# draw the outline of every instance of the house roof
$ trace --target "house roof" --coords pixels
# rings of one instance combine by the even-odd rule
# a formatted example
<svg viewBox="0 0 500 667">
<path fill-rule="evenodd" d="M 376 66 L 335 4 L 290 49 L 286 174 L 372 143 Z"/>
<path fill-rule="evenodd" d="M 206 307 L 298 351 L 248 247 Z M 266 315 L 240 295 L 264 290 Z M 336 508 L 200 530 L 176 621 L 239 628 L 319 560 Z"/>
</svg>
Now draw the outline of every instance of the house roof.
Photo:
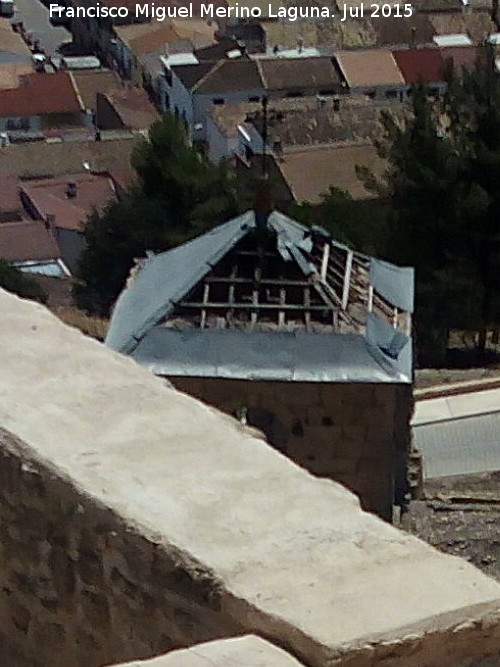
<svg viewBox="0 0 500 667">
<path fill-rule="evenodd" d="M 16 88 L 19 84 L 22 77 L 34 72 L 33 64 L 30 62 L 22 62 L 2 63 L 0 60 L 0 90 Z"/>
<path fill-rule="evenodd" d="M 0 98 L 0 117 L 19 116 L 32 116 L 52 114 L 79 113 L 82 109 L 73 82 L 69 74 L 63 71 L 50 74 L 46 73 L 36 73 L 24 76 L 21 81 L 21 85 L 16 88 L 2 91 Z"/>
<path fill-rule="evenodd" d="M 257 66 L 265 89 L 269 91 L 277 90 L 308 88 L 315 87 L 329 89 L 339 86 L 340 78 L 334 66 L 330 57 L 297 58 L 287 59 L 277 57 L 270 59 L 257 59 Z"/>
<path fill-rule="evenodd" d="M 350 88 L 362 87 L 399 85 L 404 84 L 404 80 L 400 71 L 390 51 L 383 49 L 375 49 L 371 50 L 347 51 L 337 53 L 336 58 L 340 68 Z"/>
<path fill-rule="evenodd" d="M 132 353 L 132 358 L 155 374 L 172 377 L 189 376 L 234 379 L 306 382 L 360 382 L 379 383 L 408 381 L 395 364 L 392 368 L 376 349 L 369 346 L 363 336 L 354 334 L 322 334 L 302 332 L 277 332 L 201 329 L 179 330 L 156 326 L 144 337 Z"/>
<path fill-rule="evenodd" d="M 263 83 L 256 62 L 246 59 L 230 60 L 224 59 L 219 61 L 203 76 L 199 79 L 192 88 L 193 92 L 200 94 L 221 94 L 245 90 L 259 90 L 263 88 Z"/>
<path fill-rule="evenodd" d="M 437 82 L 442 80 L 443 59 L 440 50 L 435 48 L 426 48 L 422 49 L 412 49 L 393 51 L 393 56 L 407 84 L 414 84 L 420 82 Z"/>
<path fill-rule="evenodd" d="M 192 90 L 198 82 L 202 80 L 214 67 L 214 62 L 203 62 L 197 64 L 173 66 L 172 70 L 181 81 L 187 90 Z"/>
<path fill-rule="evenodd" d="M 285 332 L 277 336 L 273 333 L 231 329 L 217 330 L 168 327 L 158 326 L 229 253 L 257 227 L 254 211 L 249 211 L 170 251 L 148 257 L 133 280 L 121 294 L 115 306 L 106 341 L 111 348 L 133 356 L 162 374 L 293 380 L 325 381 L 394 382 L 411 382 L 411 345 L 407 336 L 373 314 L 367 314 L 364 335 L 357 335 Z M 269 215 L 266 225 L 281 260 L 288 263 L 306 280 L 319 275 L 314 242 L 307 228 L 276 211 Z M 376 292 L 393 304 L 411 311 L 413 306 L 413 272 L 356 254 L 351 256 L 353 276 L 358 270 L 373 286 Z M 346 257 L 350 250 L 332 241 L 325 231 L 322 243 L 331 243 L 331 254 Z M 398 348 L 391 358 L 387 352 L 394 344 Z M 346 299 L 358 299 L 350 289 Z"/>
<path fill-rule="evenodd" d="M 90 141 L 66 141 L 48 142 L 42 141 L 13 144 L 0 150 L 0 177 L 5 173 L 22 178 L 37 178 L 67 174 L 84 173 L 89 170 L 95 172 L 107 172 L 118 165 L 125 167 L 130 164 L 130 157 L 137 138 L 132 135 L 126 138 L 114 139 L 104 139 L 100 142 Z"/>
<path fill-rule="evenodd" d="M 174 44 L 180 41 L 187 40 L 194 46 L 200 48 L 214 44 L 215 25 L 209 26 L 205 21 L 194 19 L 184 19 L 180 21 L 155 21 L 148 23 L 140 23 L 114 27 L 116 34 L 131 50 L 136 55 L 157 52 L 165 53 L 166 48 L 170 43 Z M 158 7 L 162 3 L 157 3 Z"/>
<path fill-rule="evenodd" d="M 469 69 L 473 68 L 479 53 L 479 48 L 468 46 L 458 46 L 456 47 L 449 47 L 441 48 L 440 51 L 444 62 L 445 62 L 451 59 L 455 68 L 459 71 L 463 68 Z"/>
<path fill-rule="evenodd" d="M 81 231 L 86 218 L 95 209 L 101 212 L 115 196 L 109 177 L 90 174 L 78 174 L 76 175 L 68 175 L 63 178 L 55 178 L 34 180 L 21 183 L 22 191 L 37 211 L 39 215 L 45 218 L 49 215 L 55 216 L 54 225 L 58 228 L 75 231 Z M 69 182 L 76 184 L 76 197 L 67 197 L 66 189 Z"/>
<path fill-rule="evenodd" d="M 0 18 L 0 54 L 7 53 L 20 55 L 26 60 L 31 60 L 31 53 L 29 48 L 22 38 L 20 34 L 16 32 L 12 29 L 12 25 L 9 19 L 4 18 Z"/>
<path fill-rule="evenodd" d="M 51 232 L 46 229 L 45 224 L 41 221 L 29 221 L 23 220 L 14 222 L 0 223 L 0 258 L 10 262 L 15 262 L 38 261 L 56 259 L 60 257 L 60 252 L 55 239 Z"/>
<path fill-rule="evenodd" d="M 15 177 L 8 175 L 0 175 L 0 214 L 13 213 L 22 211 L 22 206 L 19 194 L 19 183 Z"/>
<path fill-rule="evenodd" d="M 140 130 L 149 128 L 151 124 L 158 120 L 160 116 L 151 102 L 145 90 L 141 88 L 122 88 L 102 93 L 103 96 L 113 108 L 120 119 L 124 128 Z"/>
<path fill-rule="evenodd" d="M 371 193 L 366 190 L 356 173 L 356 166 L 366 166 L 377 176 L 381 176 L 384 172 L 386 166 L 384 161 L 380 158 L 372 144 L 340 146 L 333 144 L 316 146 L 298 147 L 291 149 L 286 149 L 277 164 L 296 201 L 319 202 L 322 194 L 327 193 L 330 187 L 336 187 L 346 191 L 355 199 L 364 199 L 374 197 Z"/>
<path fill-rule="evenodd" d="M 82 100 L 85 109 L 95 110 L 96 104 L 97 93 L 105 93 L 112 90 L 119 90 L 123 87 L 120 79 L 116 72 L 109 70 L 103 69 L 101 70 L 75 71 L 70 74 L 74 82 L 76 89 Z"/>
</svg>

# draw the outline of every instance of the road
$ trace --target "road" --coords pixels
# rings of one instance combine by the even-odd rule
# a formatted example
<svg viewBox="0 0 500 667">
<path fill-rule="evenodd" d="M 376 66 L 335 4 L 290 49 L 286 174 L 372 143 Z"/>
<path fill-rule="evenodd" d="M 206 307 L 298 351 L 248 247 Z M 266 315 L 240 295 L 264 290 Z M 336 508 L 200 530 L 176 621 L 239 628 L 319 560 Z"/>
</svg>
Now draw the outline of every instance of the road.
<svg viewBox="0 0 500 667">
<path fill-rule="evenodd" d="M 415 445 L 422 453 L 424 475 L 426 479 L 500 470 L 500 389 L 495 388 L 487 390 L 417 401 L 415 413 L 412 424 Z"/>
<path fill-rule="evenodd" d="M 50 24 L 48 9 L 38 0 L 16 0 L 16 9 L 15 20 L 22 21 L 27 31 L 32 32 L 34 39 L 39 39 L 42 47 L 48 55 L 54 55 L 58 46 L 63 42 L 71 40 L 71 34 L 65 27 L 55 27 Z"/>
</svg>

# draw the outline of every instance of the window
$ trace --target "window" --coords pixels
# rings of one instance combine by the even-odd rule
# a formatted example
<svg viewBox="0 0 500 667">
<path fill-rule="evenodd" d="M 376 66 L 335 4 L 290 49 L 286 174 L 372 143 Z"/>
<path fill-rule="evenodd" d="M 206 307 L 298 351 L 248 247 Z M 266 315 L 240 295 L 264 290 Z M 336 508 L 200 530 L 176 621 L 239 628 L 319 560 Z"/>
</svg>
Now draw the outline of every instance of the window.
<svg viewBox="0 0 500 667">
<path fill-rule="evenodd" d="M 398 95 L 397 91 L 393 90 L 389 90 L 385 92 L 385 95 L 386 99 L 395 99 L 399 96 Z"/>
<path fill-rule="evenodd" d="M 30 122 L 28 117 L 22 117 L 18 118 L 9 118 L 6 123 L 6 130 L 9 131 L 24 130 L 28 130 L 30 126 Z"/>
<path fill-rule="evenodd" d="M 248 98 L 248 102 L 258 102 L 260 101 L 260 97 L 258 96 L 252 96 Z"/>
<path fill-rule="evenodd" d="M 225 102 L 224 98 L 214 98 L 212 101 L 214 105 L 224 105 L 225 103 Z"/>
</svg>

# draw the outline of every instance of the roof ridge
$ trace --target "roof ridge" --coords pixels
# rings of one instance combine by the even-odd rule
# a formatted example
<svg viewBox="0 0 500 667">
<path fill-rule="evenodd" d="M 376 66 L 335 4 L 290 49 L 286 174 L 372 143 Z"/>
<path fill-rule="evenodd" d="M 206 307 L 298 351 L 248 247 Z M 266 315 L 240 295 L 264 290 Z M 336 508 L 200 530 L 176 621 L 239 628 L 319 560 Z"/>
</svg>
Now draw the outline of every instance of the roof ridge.
<svg viewBox="0 0 500 667">
<path fill-rule="evenodd" d="M 258 73 L 263 85 L 263 89 L 267 90 L 268 86 L 268 82 L 266 78 L 262 69 L 261 60 L 263 59 L 256 59 L 255 61 Z"/>
<path fill-rule="evenodd" d="M 191 89 L 192 93 L 196 92 L 202 84 L 206 82 L 211 75 L 220 69 L 225 62 L 225 59 L 219 59 L 215 64 L 205 75 L 201 77 Z"/>
</svg>

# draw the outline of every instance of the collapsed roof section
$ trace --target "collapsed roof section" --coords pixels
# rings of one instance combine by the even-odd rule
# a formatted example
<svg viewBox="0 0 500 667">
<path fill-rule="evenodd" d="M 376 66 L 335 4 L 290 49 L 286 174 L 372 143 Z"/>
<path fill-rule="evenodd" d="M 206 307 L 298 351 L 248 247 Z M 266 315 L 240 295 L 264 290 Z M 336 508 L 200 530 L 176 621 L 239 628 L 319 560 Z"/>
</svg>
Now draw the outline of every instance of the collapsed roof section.
<svg viewBox="0 0 500 667">
<path fill-rule="evenodd" d="M 109 347 L 132 356 L 158 374 L 303 381 L 411 382 L 411 313 L 413 309 L 413 269 L 398 267 L 354 252 L 336 241 L 322 228 L 307 228 L 274 210 L 260 226 L 252 210 L 181 246 L 142 261 L 134 280 L 117 300 L 106 342 Z"/>
</svg>

